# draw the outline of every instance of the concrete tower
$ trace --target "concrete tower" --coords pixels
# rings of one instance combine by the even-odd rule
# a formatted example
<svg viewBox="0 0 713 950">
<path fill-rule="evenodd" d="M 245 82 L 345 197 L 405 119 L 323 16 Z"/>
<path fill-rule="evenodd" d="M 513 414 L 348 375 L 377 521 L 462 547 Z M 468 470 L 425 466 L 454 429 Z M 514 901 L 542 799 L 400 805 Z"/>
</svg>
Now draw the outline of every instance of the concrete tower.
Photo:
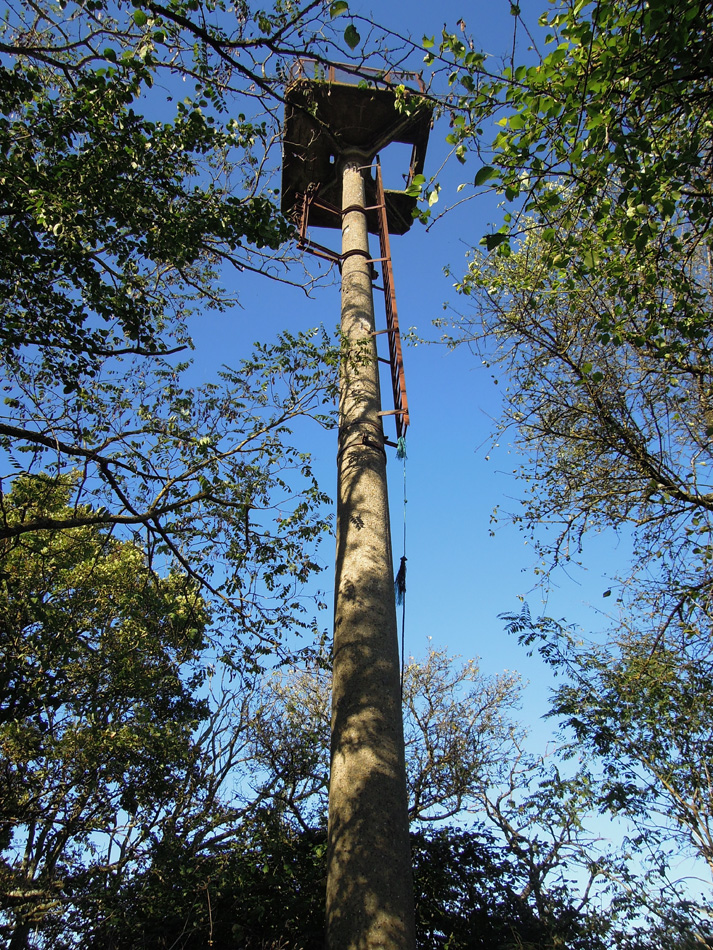
<svg viewBox="0 0 713 950">
<path fill-rule="evenodd" d="M 388 233 L 404 234 L 410 227 L 415 200 L 404 191 L 384 192 L 375 156 L 393 140 L 413 145 L 408 181 L 422 170 L 431 117 L 428 107 L 399 112 L 394 88 L 404 77 L 374 75 L 372 83 L 348 74 L 306 79 L 305 70 L 315 65 L 300 63 L 286 93 L 282 210 L 301 220 L 303 236 L 307 225 L 342 228 L 342 248 L 338 258 L 342 269 L 341 328 L 348 355 L 341 369 L 338 443 L 337 534 L 332 699 L 332 719 L 326 935 L 329 950 L 413 950 L 415 943 L 397 629 L 386 473 L 387 446 L 382 423 L 383 415 L 395 415 L 398 435 L 405 433 L 408 415 L 395 312 L 388 328 L 395 409 L 382 411 L 372 284 L 375 261 L 369 251 L 369 231 L 379 234 L 385 291 L 393 298 Z"/>
</svg>

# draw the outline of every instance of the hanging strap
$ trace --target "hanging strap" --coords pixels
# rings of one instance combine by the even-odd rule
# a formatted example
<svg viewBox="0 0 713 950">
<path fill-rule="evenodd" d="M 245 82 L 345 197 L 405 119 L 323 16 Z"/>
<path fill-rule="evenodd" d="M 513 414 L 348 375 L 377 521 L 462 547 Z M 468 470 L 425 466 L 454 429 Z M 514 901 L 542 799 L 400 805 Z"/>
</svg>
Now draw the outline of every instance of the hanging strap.
<svg viewBox="0 0 713 950">
<path fill-rule="evenodd" d="M 403 554 L 401 558 L 400 566 L 395 579 L 395 587 L 396 603 L 402 607 L 401 628 L 401 674 L 400 678 L 401 688 L 401 698 L 403 703 L 403 695 L 405 660 L 405 629 L 406 591 L 406 565 L 407 561 L 406 550 L 406 507 L 407 503 L 406 486 L 406 462 L 407 458 L 405 437 L 399 436 L 397 443 L 397 457 L 403 461 Z"/>
</svg>

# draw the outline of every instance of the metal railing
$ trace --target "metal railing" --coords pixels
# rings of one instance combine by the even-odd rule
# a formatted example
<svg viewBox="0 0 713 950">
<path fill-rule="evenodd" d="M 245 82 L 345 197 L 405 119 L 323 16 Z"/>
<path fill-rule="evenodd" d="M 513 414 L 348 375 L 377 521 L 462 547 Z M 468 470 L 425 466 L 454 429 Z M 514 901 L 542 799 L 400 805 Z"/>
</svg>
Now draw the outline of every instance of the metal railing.
<svg viewBox="0 0 713 950">
<path fill-rule="evenodd" d="M 420 73 L 395 70 L 383 70 L 346 64 L 323 64 L 317 60 L 306 57 L 296 59 L 290 66 L 288 84 L 301 79 L 319 82 L 332 82 L 353 85 L 364 83 L 379 88 L 392 89 L 399 85 L 415 88 L 423 95 L 427 91 Z"/>
</svg>

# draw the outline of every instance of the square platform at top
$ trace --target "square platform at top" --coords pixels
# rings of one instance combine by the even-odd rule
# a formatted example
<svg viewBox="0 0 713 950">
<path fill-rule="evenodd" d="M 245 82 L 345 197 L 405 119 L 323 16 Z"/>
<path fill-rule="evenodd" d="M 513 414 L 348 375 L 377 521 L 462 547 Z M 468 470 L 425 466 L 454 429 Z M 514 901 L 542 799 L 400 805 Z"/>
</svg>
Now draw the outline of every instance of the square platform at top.
<svg viewBox="0 0 713 950">
<path fill-rule="evenodd" d="M 365 81 L 363 77 L 332 69 L 326 78 L 306 79 L 298 69 L 297 77 L 287 85 L 283 140 L 282 197 L 281 209 L 286 216 L 296 219 L 302 210 L 302 195 L 312 186 L 319 186 L 318 195 L 325 203 L 341 207 L 340 155 L 356 150 L 370 161 L 392 141 L 413 145 L 410 168 L 404 169 L 409 181 L 423 171 L 426 148 L 432 120 L 432 108 L 424 101 L 412 112 L 397 110 L 397 96 L 390 76 L 387 85 Z M 404 191 L 387 190 L 385 196 L 389 233 L 403 234 L 410 229 L 417 200 Z M 341 218 L 317 205 L 310 210 L 309 226 L 341 228 Z M 376 205 L 375 183 L 372 175 L 365 178 L 367 206 Z M 378 234 L 378 221 L 375 210 L 368 215 L 369 231 Z M 417 83 L 419 77 L 405 76 Z"/>
</svg>

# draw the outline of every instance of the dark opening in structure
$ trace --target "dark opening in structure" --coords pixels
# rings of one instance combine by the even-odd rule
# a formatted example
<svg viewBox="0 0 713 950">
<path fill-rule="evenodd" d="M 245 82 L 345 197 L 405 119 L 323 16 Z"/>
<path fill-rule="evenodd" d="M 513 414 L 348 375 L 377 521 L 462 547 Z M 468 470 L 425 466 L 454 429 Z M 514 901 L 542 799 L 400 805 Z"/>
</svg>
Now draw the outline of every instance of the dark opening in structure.
<svg viewBox="0 0 713 950">
<path fill-rule="evenodd" d="M 413 74 L 368 74 L 366 79 L 348 71 L 333 68 L 326 74 L 313 61 L 301 60 L 296 63 L 285 93 L 286 102 L 283 136 L 282 212 L 297 221 L 303 209 L 303 195 L 309 191 L 317 195 L 323 204 L 341 207 L 341 182 L 338 157 L 350 152 L 359 152 L 367 165 L 389 144 L 395 142 L 410 146 L 410 159 L 403 170 L 403 187 L 386 190 L 385 196 L 389 233 L 404 235 L 410 228 L 417 199 L 405 192 L 414 176 L 422 173 L 432 118 L 431 105 L 420 96 L 424 91 L 420 78 Z M 341 228 L 341 218 L 316 202 L 310 209 L 309 226 Z M 376 206 L 375 175 L 366 176 L 367 205 Z M 375 208 L 368 213 L 369 232 L 378 233 L 379 224 Z M 398 85 L 412 91 L 397 95 Z"/>
</svg>

